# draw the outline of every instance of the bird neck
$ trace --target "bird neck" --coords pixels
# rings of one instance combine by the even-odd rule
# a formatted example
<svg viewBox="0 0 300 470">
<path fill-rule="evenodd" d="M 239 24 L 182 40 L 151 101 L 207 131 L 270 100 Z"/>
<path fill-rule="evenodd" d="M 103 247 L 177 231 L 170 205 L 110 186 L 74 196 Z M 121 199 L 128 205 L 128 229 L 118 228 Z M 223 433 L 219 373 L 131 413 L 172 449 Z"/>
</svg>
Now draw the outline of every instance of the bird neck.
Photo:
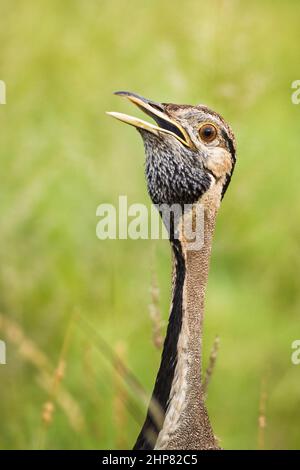
<svg viewBox="0 0 300 470">
<path fill-rule="evenodd" d="M 218 448 L 215 440 L 203 399 L 201 379 L 202 347 L 202 333 L 205 293 L 208 275 L 212 240 L 216 217 L 221 197 L 221 186 L 215 185 L 212 189 L 208 190 L 194 206 L 203 209 L 203 224 L 196 224 L 196 232 L 202 231 L 202 247 L 196 250 L 190 250 L 190 244 L 182 233 L 177 240 L 171 240 L 173 255 L 172 300 L 168 326 L 159 370 L 145 423 L 139 436 L 135 448 L 139 449 L 199 449 Z M 158 403 L 164 418 L 159 418 L 156 412 Z M 193 211 L 189 213 L 193 218 Z"/>
</svg>

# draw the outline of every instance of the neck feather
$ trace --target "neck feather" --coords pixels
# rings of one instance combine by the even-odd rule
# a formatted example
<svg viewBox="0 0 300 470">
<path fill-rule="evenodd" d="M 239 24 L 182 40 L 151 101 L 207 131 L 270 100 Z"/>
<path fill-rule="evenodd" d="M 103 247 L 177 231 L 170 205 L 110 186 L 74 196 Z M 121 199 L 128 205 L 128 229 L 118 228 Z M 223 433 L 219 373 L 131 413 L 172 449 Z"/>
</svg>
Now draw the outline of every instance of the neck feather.
<svg viewBox="0 0 300 470">
<path fill-rule="evenodd" d="M 204 242 L 202 248 L 196 251 L 190 251 L 188 245 L 183 236 L 171 242 L 173 253 L 173 267 L 172 298 L 169 321 L 160 365 L 146 419 L 135 445 L 134 449 L 199 449 L 218 448 L 209 420 L 202 396 L 201 371 L 202 353 L 202 335 L 205 292 L 207 282 L 212 239 L 221 192 L 221 188 L 216 187 L 205 194 L 198 203 L 204 205 Z"/>
</svg>

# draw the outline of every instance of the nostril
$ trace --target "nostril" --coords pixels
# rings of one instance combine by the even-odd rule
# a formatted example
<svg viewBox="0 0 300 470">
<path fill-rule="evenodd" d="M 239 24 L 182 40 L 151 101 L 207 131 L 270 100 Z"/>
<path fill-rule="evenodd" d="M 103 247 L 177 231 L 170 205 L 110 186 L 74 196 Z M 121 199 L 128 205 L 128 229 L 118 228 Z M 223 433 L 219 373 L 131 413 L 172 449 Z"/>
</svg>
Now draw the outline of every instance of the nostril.
<svg viewBox="0 0 300 470">
<path fill-rule="evenodd" d="M 154 116 L 153 117 L 157 123 L 158 125 L 158 126 L 175 134 L 184 141 L 186 141 L 186 139 L 182 132 L 174 125 L 172 125 L 169 121 L 165 121 L 165 120 L 157 116 L 152 115 Z"/>
<path fill-rule="evenodd" d="M 164 110 L 163 107 L 155 103 L 150 102 L 149 105 L 150 103 L 151 107 L 161 112 L 165 111 Z"/>
</svg>

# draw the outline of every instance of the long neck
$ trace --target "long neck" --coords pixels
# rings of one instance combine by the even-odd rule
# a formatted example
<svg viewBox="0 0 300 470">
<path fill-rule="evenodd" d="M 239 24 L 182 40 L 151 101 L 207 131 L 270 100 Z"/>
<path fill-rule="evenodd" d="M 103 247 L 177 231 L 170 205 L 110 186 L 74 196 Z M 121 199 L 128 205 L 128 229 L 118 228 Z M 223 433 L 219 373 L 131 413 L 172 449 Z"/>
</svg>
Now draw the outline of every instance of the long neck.
<svg viewBox="0 0 300 470">
<path fill-rule="evenodd" d="M 173 273 L 171 309 L 165 342 L 162 357 L 146 419 L 134 448 L 139 449 L 198 449 L 218 448 L 217 446 L 202 397 L 201 373 L 202 351 L 202 332 L 205 292 L 207 282 L 212 239 L 220 196 L 220 191 L 209 192 L 198 202 L 204 205 L 204 238 L 202 247 L 195 251 L 191 251 L 188 244 L 183 237 L 172 241 L 173 257 Z M 157 412 L 158 406 L 162 414 Z"/>
</svg>

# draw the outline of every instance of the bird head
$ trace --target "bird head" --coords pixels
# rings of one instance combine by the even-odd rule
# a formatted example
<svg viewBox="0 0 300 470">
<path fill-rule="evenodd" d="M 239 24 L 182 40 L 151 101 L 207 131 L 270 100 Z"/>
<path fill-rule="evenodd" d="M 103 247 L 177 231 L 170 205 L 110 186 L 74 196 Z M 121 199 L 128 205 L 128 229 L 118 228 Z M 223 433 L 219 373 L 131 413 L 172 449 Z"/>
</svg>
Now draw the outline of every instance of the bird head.
<svg viewBox="0 0 300 470">
<path fill-rule="evenodd" d="M 146 155 L 146 177 L 149 194 L 154 204 L 192 204 L 200 200 L 203 195 L 214 185 L 219 185 L 220 200 L 226 192 L 235 164 L 235 140 L 231 128 L 219 114 L 203 105 L 194 106 L 155 102 L 130 92 L 120 91 L 115 94 L 126 98 L 138 107 L 155 121 L 155 124 L 122 113 L 112 112 L 108 114 L 136 128 L 143 138 Z"/>
</svg>

